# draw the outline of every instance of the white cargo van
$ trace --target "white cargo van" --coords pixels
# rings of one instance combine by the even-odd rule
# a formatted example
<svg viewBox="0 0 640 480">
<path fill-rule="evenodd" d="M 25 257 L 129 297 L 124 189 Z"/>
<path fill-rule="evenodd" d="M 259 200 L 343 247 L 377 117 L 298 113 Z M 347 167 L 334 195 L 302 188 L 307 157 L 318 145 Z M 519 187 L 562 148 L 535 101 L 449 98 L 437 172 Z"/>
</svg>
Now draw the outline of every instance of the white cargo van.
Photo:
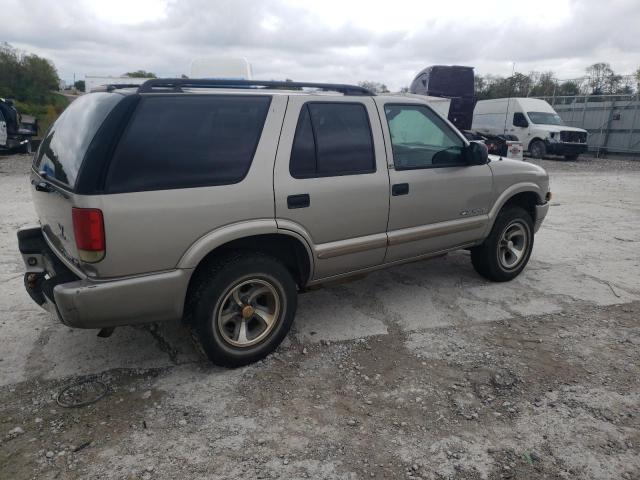
<svg viewBox="0 0 640 480">
<path fill-rule="evenodd" d="M 578 155 L 587 151 L 587 131 L 579 128 L 566 126 L 560 117 L 550 105 L 544 100 L 529 98 L 504 98 L 478 101 L 475 107 L 473 116 L 472 129 L 480 133 L 496 135 L 506 134 L 515 135 L 522 143 L 525 149 L 535 158 L 542 158 L 547 154 L 562 155 L 568 159 L 576 159 Z"/>
</svg>

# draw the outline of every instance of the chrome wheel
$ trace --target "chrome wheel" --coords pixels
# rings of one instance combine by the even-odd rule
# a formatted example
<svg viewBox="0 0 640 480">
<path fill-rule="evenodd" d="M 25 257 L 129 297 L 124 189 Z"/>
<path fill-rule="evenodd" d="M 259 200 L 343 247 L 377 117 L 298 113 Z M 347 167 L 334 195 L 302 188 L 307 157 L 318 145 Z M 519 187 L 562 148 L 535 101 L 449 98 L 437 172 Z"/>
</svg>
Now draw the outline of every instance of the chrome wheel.
<svg viewBox="0 0 640 480">
<path fill-rule="evenodd" d="M 518 267 L 521 262 L 526 256 L 527 250 L 529 243 L 529 236 L 527 226 L 520 221 L 515 221 L 508 225 L 504 230 L 498 245 L 498 259 L 502 267 L 506 270 L 512 270 Z"/>
<path fill-rule="evenodd" d="M 249 347 L 258 343 L 268 336 L 275 326 L 281 312 L 281 304 L 280 295 L 274 285 L 266 280 L 260 279 L 251 279 L 243 281 L 229 289 L 219 304 L 215 320 L 218 330 L 225 342 L 235 347 Z"/>
</svg>

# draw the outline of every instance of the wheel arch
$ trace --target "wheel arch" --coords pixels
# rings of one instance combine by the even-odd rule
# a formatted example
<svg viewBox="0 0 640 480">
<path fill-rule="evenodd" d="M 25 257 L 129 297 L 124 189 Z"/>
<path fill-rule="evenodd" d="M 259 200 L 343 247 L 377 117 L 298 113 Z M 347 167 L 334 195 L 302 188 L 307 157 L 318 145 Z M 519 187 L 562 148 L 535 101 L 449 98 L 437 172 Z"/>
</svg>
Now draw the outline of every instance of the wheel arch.
<svg viewBox="0 0 640 480">
<path fill-rule="evenodd" d="M 545 143 L 544 139 L 543 139 L 538 136 L 534 136 L 536 137 L 531 138 L 528 142 L 525 149 L 528 153 L 531 144 L 536 141 L 540 141 L 544 143 Z"/>
<path fill-rule="evenodd" d="M 536 206 L 545 203 L 544 196 L 539 186 L 534 183 L 520 183 L 512 186 L 503 192 L 494 204 L 489 214 L 489 222 L 484 236 L 486 237 L 492 229 L 498 215 L 503 209 L 512 205 L 516 205 L 525 209 L 531 216 L 532 220 L 535 224 L 537 215 Z"/>
<path fill-rule="evenodd" d="M 209 265 L 222 256 L 234 251 L 242 250 L 263 253 L 280 260 L 291 273 L 297 285 L 301 288 L 305 286 L 311 277 L 313 270 L 313 258 L 310 247 L 303 238 L 293 232 L 278 230 L 275 224 L 248 222 L 253 224 L 249 229 L 247 225 L 241 227 L 237 225 L 214 231 L 204 236 L 191 246 L 179 262 L 178 268 L 192 269 L 185 297 L 185 307 L 188 303 L 191 295 Z"/>
</svg>

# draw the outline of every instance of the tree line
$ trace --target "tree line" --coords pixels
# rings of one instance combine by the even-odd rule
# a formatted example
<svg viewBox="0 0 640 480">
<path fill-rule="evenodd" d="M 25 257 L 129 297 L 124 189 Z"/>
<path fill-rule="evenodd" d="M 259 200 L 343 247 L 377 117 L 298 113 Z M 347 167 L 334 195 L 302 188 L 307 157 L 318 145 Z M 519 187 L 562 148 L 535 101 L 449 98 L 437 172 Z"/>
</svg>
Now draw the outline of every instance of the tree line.
<svg viewBox="0 0 640 480">
<path fill-rule="evenodd" d="M 569 80 L 559 80 L 553 71 L 540 72 L 534 71 L 527 74 L 516 72 L 508 77 L 493 75 L 475 75 L 475 94 L 479 100 L 498 98 L 513 97 L 568 96 L 579 95 L 626 95 L 640 92 L 640 68 L 632 75 L 620 75 L 613 70 L 609 63 L 599 62 L 585 68 L 585 77 Z M 376 93 L 388 93 L 389 91 L 385 84 L 373 81 L 362 81 L 357 84 Z M 402 87 L 399 92 L 404 93 L 409 91 L 409 87 Z"/>
<path fill-rule="evenodd" d="M 25 54 L 18 51 L 6 43 L 0 43 L 0 97 L 9 97 L 24 102 L 43 103 L 49 100 L 52 92 L 57 90 L 59 86 L 59 79 L 54 65 L 48 60 L 33 54 Z"/>
<path fill-rule="evenodd" d="M 40 130 L 43 134 L 47 127 L 64 109 L 69 102 L 65 97 L 57 93 L 60 81 L 55 67 L 52 62 L 36 55 L 20 52 L 7 43 L 0 43 L 0 97 L 13 99 L 19 111 L 24 114 L 36 115 L 40 124 Z"/>
<path fill-rule="evenodd" d="M 587 67 L 585 71 L 586 75 L 582 78 L 562 81 L 558 80 L 554 72 L 531 72 L 527 74 L 516 72 L 511 76 L 505 77 L 490 75 L 475 75 L 475 92 L 479 100 L 497 98 L 512 97 L 524 97 L 590 95 L 626 95 L 638 92 L 640 83 L 640 68 L 632 75 L 619 75 L 611 67 L 609 63 L 600 62 Z"/>
</svg>

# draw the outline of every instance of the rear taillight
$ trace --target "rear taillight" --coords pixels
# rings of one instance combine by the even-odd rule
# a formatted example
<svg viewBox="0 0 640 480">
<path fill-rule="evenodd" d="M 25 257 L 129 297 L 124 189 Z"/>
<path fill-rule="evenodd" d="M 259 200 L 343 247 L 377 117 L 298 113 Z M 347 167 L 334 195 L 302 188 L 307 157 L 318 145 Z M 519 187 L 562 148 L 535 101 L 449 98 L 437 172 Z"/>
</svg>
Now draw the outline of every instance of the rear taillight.
<svg viewBox="0 0 640 480">
<path fill-rule="evenodd" d="M 74 208 L 72 210 L 72 215 L 75 239 L 79 257 L 83 261 L 93 263 L 97 262 L 103 259 L 105 255 L 105 235 L 102 211 L 98 209 Z"/>
</svg>

